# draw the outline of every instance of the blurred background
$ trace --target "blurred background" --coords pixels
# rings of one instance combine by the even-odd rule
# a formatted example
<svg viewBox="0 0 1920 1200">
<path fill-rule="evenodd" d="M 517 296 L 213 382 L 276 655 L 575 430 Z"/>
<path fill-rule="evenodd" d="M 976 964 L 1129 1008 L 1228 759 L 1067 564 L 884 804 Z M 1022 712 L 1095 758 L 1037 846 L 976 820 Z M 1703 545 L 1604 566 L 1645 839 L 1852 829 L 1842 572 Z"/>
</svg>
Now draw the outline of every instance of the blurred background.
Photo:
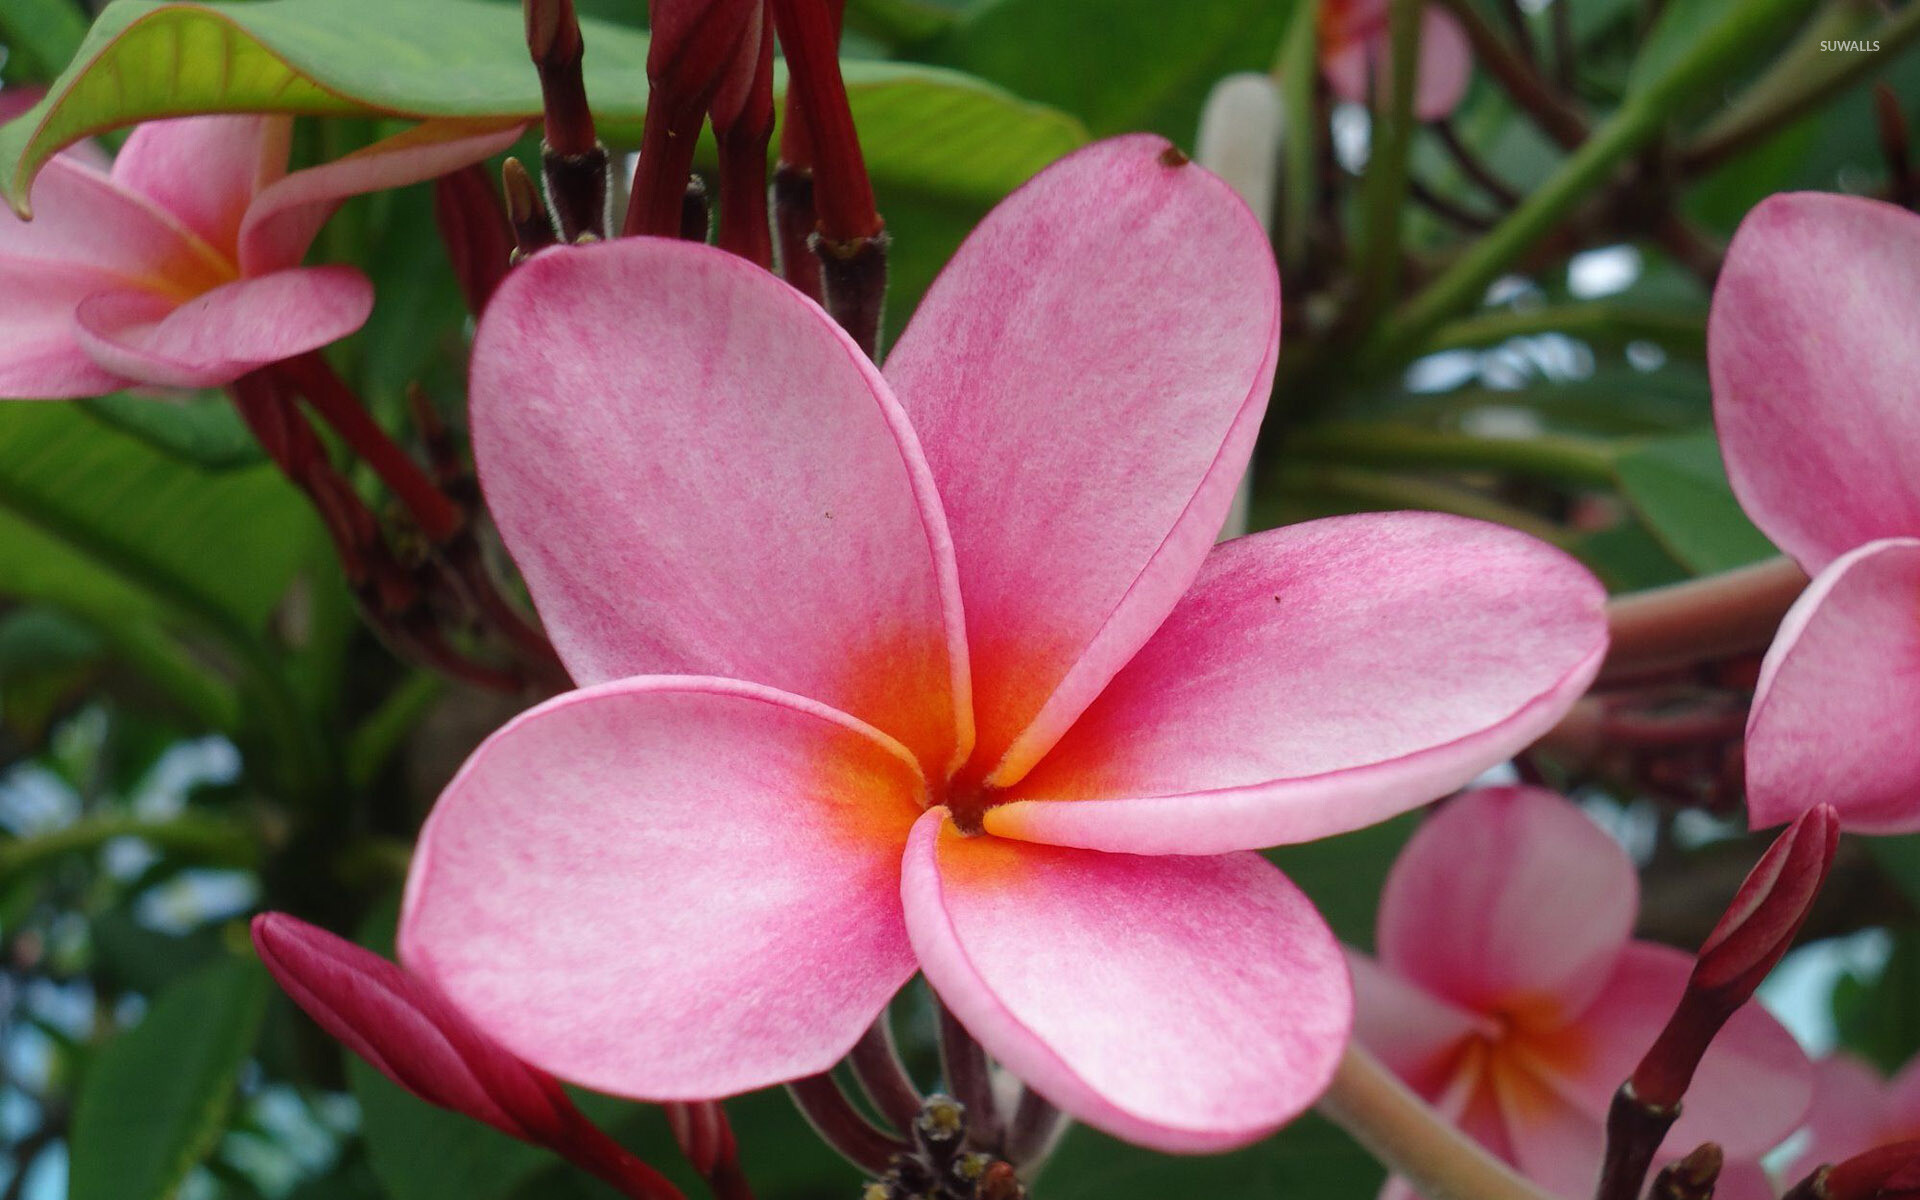
<svg viewBox="0 0 1920 1200">
<path fill-rule="evenodd" d="M 960 238 L 997 198 L 1051 159 L 1096 136 L 1150 129 L 1194 150 L 1209 92 L 1231 72 L 1271 73 L 1287 114 L 1266 176 L 1287 305 L 1281 380 L 1253 471 L 1252 528 L 1365 509 L 1434 508 L 1510 523 L 1569 548 L 1621 592 L 1739 566 L 1776 553 L 1733 502 L 1712 435 L 1703 325 L 1718 254 L 1746 209 L 1770 192 L 1805 188 L 1913 199 L 1906 118 L 1920 101 L 1917 3 L 1809 2 L 1660 114 L 1659 129 L 1450 316 L 1401 338 L 1379 336 L 1392 303 L 1449 274 L 1538 190 L 1556 185 L 1579 142 L 1634 105 L 1635 89 L 1739 15 L 1725 0 L 1461 0 L 1579 127 L 1559 136 L 1483 63 L 1450 116 L 1407 132 L 1408 187 L 1391 271 L 1369 262 L 1365 195 L 1377 113 L 1331 92 L 1315 68 L 1326 16 L 1297 0 L 849 0 L 849 83 L 893 244 L 887 326 L 896 331 Z M 246 946 L 245 918 L 264 907 L 283 909 L 387 951 L 412 837 L 438 790 L 477 741 L 533 699 L 402 661 L 360 620 L 320 522 L 262 454 L 222 395 L 0 405 L 0 1200 L 566 1200 L 612 1194 L 551 1157 L 415 1100 L 339 1050 L 270 986 Z M 1640 718 L 1694 720 L 1607 756 L 1567 750 L 1521 766 L 1580 797 L 1646 868 L 1642 936 L 1696 946 L 1760 848 L 1744 834 L 1726 729 L 1751 683 L 1751 664 L 1646 699 Z M 1890 1071 L 1920 1048 L 1920 841 L 1848 842 L 1808 936 L 1766 996 L 1814 1052 L 1845 1045 Z M 458 432 L 469 315 L 435 223 L 432 187 L 355 199 L 324 230 L 315 257 L 359 264 L 378 285 L 373 320 L 331 355 L 386 427 L 421 436 L 410 388 Z M 1075 1129 L 1039 1184 L 1047 1199 L 1372 1197 L 1381 1172 L 1341 1134 L 1311 1116 L 1262 1145 L 1217 1159 L 1171 1160 Z M 1378 886 L 1415 816 L 1275 855 L 1349 942 L 1368 947 Z M 765 1197 L 851 1197 L 859 1183 L 774 1092 L 730 1105 L 748 1173 Z M 0 0 L 0 96 L 28 97 L 66 69 L 95 15 L 75 0 Z M 587 1111 L 672 1174 L 680 1162 L 656 1110 L 588 1097 Z M 301 122 L 296 156 L 333 158 L 393 127 L 363 116 Z M 582 0 L 589 68 L 616 43 L 607 26 L 645 27 L 641 0 Z M 932 1018 L 917 984 L 894 1009 L 909 1061 L 933 1076 Z M 423 0 L 341 1 L 335 19 L 372 37 Z M 469 0 L 478 28 L 507 30 L 503 62 L 518 54 L 518 7 Z M 1823 39 L 1879 38 L 1879 52 L 1821 52 Z"/>
</svg>

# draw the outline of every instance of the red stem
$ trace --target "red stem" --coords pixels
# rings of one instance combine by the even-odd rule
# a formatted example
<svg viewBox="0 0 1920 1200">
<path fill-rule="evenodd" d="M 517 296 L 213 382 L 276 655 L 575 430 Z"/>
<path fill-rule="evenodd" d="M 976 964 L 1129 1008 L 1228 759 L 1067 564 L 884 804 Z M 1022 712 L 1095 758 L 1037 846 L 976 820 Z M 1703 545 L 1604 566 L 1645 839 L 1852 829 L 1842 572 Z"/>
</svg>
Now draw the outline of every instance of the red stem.
<svg viewBox="0 0 1920 1200">
<path fill-rule="evenodd" d="M 850 243 L 877 235 L 882 228 L 852 118 L 838 59 L 836 24 L 825 0 L 772 0 L 780 40 L 790 71 L 790 90 L 796 91 L 805 114 L 806 134 L 812 153 L 820 234 L 831 242 Z"/>
<path fill-rule="evenodd" d="M 277 364 L 276 368 L 322 417 L 371 467 L 410 513 L 430 542 L 447 542 L 463 525 L 466 518 L 461 509 L 443 494 L 417 463 L 373 420 L 352 391 L 318 352 L 310 352 Z"/>
</svg>

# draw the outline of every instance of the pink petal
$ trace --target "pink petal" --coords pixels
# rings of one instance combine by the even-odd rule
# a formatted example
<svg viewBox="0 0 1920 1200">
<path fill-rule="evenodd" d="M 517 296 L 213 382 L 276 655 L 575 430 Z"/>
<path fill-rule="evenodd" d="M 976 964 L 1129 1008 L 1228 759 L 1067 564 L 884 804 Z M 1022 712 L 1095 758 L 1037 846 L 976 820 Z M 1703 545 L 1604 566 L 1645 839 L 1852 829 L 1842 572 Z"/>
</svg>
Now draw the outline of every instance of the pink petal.
<svg viewBox="0 0 1920 1200">
<path fill-rule="evenodd" d="M 1377 941 L 1383 966 L 1474 1013 L 1501 1014 L 1511 1026 L 1541 1030 L 1556 1028 L 1587 1006 L 1607 980 L 1630 935 L 1638 905 L 1638 877 L 1630 859 L 1614 840 L 1569 801 L 1539 788 L 1504 787 L 1472 791 L 1443 806 L 1413 835 L 1393 867 L 1381 897 Z"/>
<path fill-rule="evenodd" d="M 1715 1185 L 1713 1195 L 1714 1200 L 1777 1200 L 1778 1192 L 1766 1170 L 1755 1160 L 1724 1163 Z M 1656 1166 L 1666 1165 L 1663 1161 Z"/>
<path fill-rule="evenodd" d="M 1206 853 L 1308 840 L 1372 824 L 1453 790 L 1545 733 L 1588 686 L 1605 651 L 1604 591 L 1587 571 L 1558 550 L 1509 529 L 1437 513 L 1340 516 L 1224 543 L 1212 553 L 1192 589 L 1159 630 L 1027 779 L 985 817 L 990 832 L 1034 841 L 1142 853 Z"/>
<path fill-rule="evenodd" d="M 122 290 L 98 293 L 83 301 L 74 312 L 78 345 L 102 368 L 140 383 L 161 387 L 186 388 L 223 385 L 254 368 L 330 344 L 358 329 L 370 314 L 373 300 L 372 285 L 357 269 L 341 265 L 283 271 L 231 283 L 185 300 L 157 293 Z"/>
<path fill-rule="evenodd" d="M 913 432 L 881 377 L 822 312 L 795 291 L 735 256 L 685 242 L 624 239 L 544 254 L 512 271 L 486 310 L 473 354 L 472 421 L 482 481 L 504 537 L 568 668 L 582 684 L 641 673 L 712 673 L 753 680 L 820 700 L 884 729 L 916 750 L 936 779 L 969 744 L 965 646 L 946 524 Z"/>
<path fill-rule="evenodd" d="M 121 389 L 128 381 L 98 366 L 81 348 L 73 332 L 73 312 L 83 300 L 101 290 L 122 286 L 118 277 L 96 268 L 81 265 L 0 257 L 0 397 L 19 399 L 59 399 L 100 395 Z M 10 217 L 0 213 L 0 224 Z"/>
<path fill-rule="evenodd" d="M 1492 1073 L 1503 1127 L 1511 1140 L 1510 1163 L 1550 1194 L 1566 1200 L 1588 1200 L 1594 1193 L 1604 1158 L 1606 1140 L 1603 1122 L 1594 1114 L 1568 1102 L 1543 1081 L 1524 1070 L 1508 1069 Z"/>
<path fill-rule="evenodd" d="M 1471 78 L 1474 62 L 1465 32 L 1451 12 L 1430 4 L 1423 9 L 1423 23 L 1414 102 L 1415 117 L 1421 121 L 1437 121 L 1451 114 L 1463 99 Z M 1389 35 L 1384 24 L 1387 14 L 1368 12 L 1344 22 L 1341 32 L 1331 38 L 1321 60 L 1322 71 L 1336 96 L 1351 103 L 1368 104 L 1368 79 L 1373 78 L 1376 97 L 1385 97 L 1389 79 Z M 1365 9 L 1385 8 L 1381 5 L 1365 5 Z"/>
<path fill-rule="evenodd" d="M 1730 1158 L 1757 1158 L 1788 1136 L 1806 1115 L 1812 1094 L 1812 1067 L 1790 1034 L 1757 1004 L 1748 1003 L 1727 1023 L 1707 1052 L 1684 1099 L 1683 1112 L 1663 1146 L 1668 1154 L 1677 1157 L 1705 1141 L 1719 1142 Z M 1576 1021 L 1585 1050 L 1557 1084 L 1597 1118 L 1653 1041 L 1682 994 L 1693 962 L 1691 956 L 1668 947 L 1630 942 L 1596 1000 Z"/>
<path fill-rule="evenodd" d="M 186 294 L 214 287 L 233 278 L 234 270 L 170 216 L 145 198 L 122 189 L 71 154 L 61 154 L 49 161 L 35 179 L 32 191 L 35 219 L 24 222 L 10 212 L 0 212 L 0 260 L 88 267 L 112 274 L 127 285 Z"/>
<path fill-rule="evenodd" d="M 1838 1054 L 1813 1064 L 1813 1098 L 1808 1113 L 1808 1143 L 1783 1174 L 1789 1180 L 1797 1181 L 1824 1164 L 1837 1163 L 1887 1142 L 1896 1141 L 1920 1131 L 1920 1122 L 1895 1122 L 1888 1085 L 1873 1067 L 1852 1055 Z"/>
<path fill-rule="evenodd" d="M 1471 79 L 1474 61 L 1466 33 L 1452 13 L 1430 3 L 1423 11 L 1423 22 L 1414 105 L 1416 119 L 1425 122 L 1437 121 L 1450 115 L 1463 99 Z"/>
<path fill-rule="evenodd" d="M 921 816 L 908 847 L 902 889 L 909 933 L 929 983 L 991 1055 L 1070 1114 L 1117 1136 L 1171 1153 L 1222 1150 L 1260 1138 L 1302 1111 L 1325 1087 L 1344 1047 L 1351 1020 L 1351 990 L 1338 946 L 1309 902 L 1271 865 L 1254 854 L 1183 858 L 1111 855 L 962 836 L 937 807 Z"/>
<path fill-rule="evenodd" d="M 1833 803 L 1849 831 L 1878 834 L 1920 831 L 1920 744 L 1913 736 L 1913 717 L 1920 703 L 1920 541 L 1906 538 L 1874 542 L 1843 555 L 1821 572 L 1788 612 L 1764 663 L 1747 729 L 1746 774 L 1750 823 L 1757 829 L 1792 819 L 1819 802 Z"/>
<path fill-rule="evenodd" d="M 299 265 L 320 228 L 347 197 L 428 180 L 486 158 L 511 146 L 522 130 L 519 124 L 502 127 L 496 120 L 433 119 L 327 164 L 292 173 L 262 188 L 246 211 L 239 232 L 239 265 L 247 275 L 259 275 Z"/>
<path fill-rule="evenodd" d="M 1920 406 L 1914 405 L 1914 380 L 1920 377 L 1920 286 L 1920 217 L 1889 204 L 1856 197 L 1803 193 L 1772 196 L 1750 211 L 1731 244 L 1714 296 L 1707 336 L 1716 420 L 1733 487 L 1756 524 L 1812 573 L 1842 553 L 1876 538 L 1920 534 L 1920 486 L 1911 467 L 1920 457 Z"/>
<path fill-rule="evenodd" d="M 1349 949 L 1346 956 L 1354 985 L 1354 1037 L 1394 1073 L 1423 1095 L 1432 1096 L 1442 1092 L 1464 1046 L 1477 1035 L 1488 1040 L 1500 1036 L 1500 1025 L 1482 1015 L 1465 1010 L 1390 971 L 1370 957 Z"/>
<path fill-rule="evenodd" d="M 483 744 L 443 794 L 420 837 L 402 914 L 401 957 L 514 1054 L 571 1081 L 603 1091 L 647 1099 L 701 1099 L 730 1094 L 826 1070 L 847 1052 L 914 968 L 900 913 L 900 851 L 926 788 L 906 751 L 882 735 L 822 705 L 752 684 L 694 677 L 645 677 L 563 695 L 519 717 Z"/>
<path fill-rule="evenodd" d="M 886 372 L 921 437 L 951 523 L 973 656 L 979 741 L 974 774 L 1002 787 L 1023 775 L 1154 631 L 1191 581 L 1227 514 L 1266 403 L 1278 346 L 1280 301 L 1272 253 L 1260 226 L 1228 186 L 1155 137 L 1142 135 L 1102 141 L 1053 165 L 998 206 L 969 237 L 932 287 L 887 362 Z"/>
<path fill-rule="evenodd" d="M 257 191 L 285 174 L 292 129 L 292 117 L 264 115 L 211 115 L 151 121 L 134 128 L 114 161 L 111 176 L 118 186 L 149 198 L 226 258 L 234 260 L 242 218 Z"/>
</svg>

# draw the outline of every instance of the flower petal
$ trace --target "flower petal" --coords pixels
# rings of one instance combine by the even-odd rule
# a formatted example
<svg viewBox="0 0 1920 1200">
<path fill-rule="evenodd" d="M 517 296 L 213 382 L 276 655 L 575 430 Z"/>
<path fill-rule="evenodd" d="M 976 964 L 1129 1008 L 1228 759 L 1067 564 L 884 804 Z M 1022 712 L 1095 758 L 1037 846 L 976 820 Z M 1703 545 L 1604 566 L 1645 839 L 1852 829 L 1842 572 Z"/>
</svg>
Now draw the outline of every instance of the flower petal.
<svg viewBox="0 0 1920 1200">
<path fill-rule="evenodd" d="M 881 377 L 824 313 L 792 289 L 733 255 L 681 241 L 625 239 L 542 254 L 512 271 L 488 307 L 473 353 L 472 422 L 482 481 L 505 540 L 570 671 L 583 684 L 640 673 L 707 673 L 754 680 L 832 704 L 908 743 L 936 779 L 968 745 L 965 643 L 946 523 L 912 430 Z"/>
<path fill-rule="evenodd" d="M 1347 6 L 1368 11 L 1337 20 L 1323 41 L 1322 70 L 1332 91 L 1341 99 L 1356 104 L 1368 104 L 1367 85 L 1371 75 L 1377 96 L 1386 95 L 1390 37 L 1385 25 L 1384 5 Z M 1414 102 L 1415 118 L 1421 121 L 1437 121 L 1451 114 L 1465 96 L 1475 62 L 1464 30 L 1452 14 L 1431 3 L 1423 9 L 1421 43 Z"/>
<path fill-rule="evenodd" d="M 1414 106 L 1416 119 L 1426 122 L 1437 121 L 1450 115 L 1463 99 L 1471 79 L 1474 61 L 1465 31 L 1454 14 L 1430 3 L 1424 9 Z"/>
<path fill-rule="evenodd" d="M 233 282 L 185 300 L 158 293 L 124 290 L 96 293 L 76 307 L 74 328 L 79 345 L 102 368 L 140 383 L 161 387 L 187 388 L 223 385 L 255 368 L 325 346 L 357 330 L 372 312 L 373 286 L 357 269 L 341 266 L 293 269 Z"/>
<path fill-rule="evenodd" d="M 694 677 L 647 677 L 566 694 L 523 715 L 484 743 L 443 794 L 421 836 L 408 883 L 400 936 L 402 959 L 513 1053 L 561 1077 L 599 1090 L 646 1099 L 708 1099 L 824 1071 L 845 1054 L 914 969 L 900 913 L 900 852 L 925 788 L 910 757 L 900 746 L 831 708 L 756 685 Z"/>
<path fill-rule="evenodd" d="M 1564 1200 L 1586 1200 L 1594 1194 L 1604 1157 L 1606 1137 L 1602 1120 L 1572 1104 L 1525 1070 L 1505 1070 L 1493 1072 L 1502 1126 L 1510 1141 L 1510 1164 L 1545 1191 Z"/>
<path fill-rule="evenodd" d="M 133 129 L 113 163 L 112 178 L 119 187 L 147 197 L 225 257 L 235 259 L 241 222 L 256 193 L 285 174 L 292 129 L 292 117 L 281 115 L 212 115 L 149 121 Z"/>
<path fill-rule="evenodd" d="M 1715 291 L 1707 333 L 1717 426 L 1731 481 L 1747 512 L 1771 538 L 1813 573 L 1842 553 L 1875 538 L 1920 534 L 1920 488 L 1912 467 L 1920 458 L 1920 407 L 1913 404 L 1913 381 L 1920 376 L 1920 285 L 1920 217 L 1878 200 L 1802 192 L 1770 197 L 1752 209 L 1734 237 Z"/>
<path fill-rule="evenodd" d="M 1477 1034 L 1489 1039 L 1499 1036 L 1499 1025 L 1475 1013 L 1469 1012 L 1390 971 L 1370 957 L 1349 949 L 1346 956 L 1353 979 L 1355 1010 L 1354 1036 L 1387 1067 L 1425 1097 L 1443 1093 L 1464 1045 Z"/>
<path fill-rule="evenodd" d="M 1807 1112 L 1812 1093 L 1812 1066 L 1790 1034 L 1758 1004 L 1749 1003 L 1735 1014 L 1713 1041 L 1684 1099 L 1682 1115 L 1663 1145 L 1669 1156 L 1683 1154 L 1706 1141 L 1718 1141 L 1731 1159 L 1755 1158 L 1772 1149 L 1797 1127 Z M 1651 1045 L 1679 1000 L 1692 967 L 1692 956 L 1668 947 L 1635 941 L 1627 946 L 1595 1002 L 1578 1018 L 1577 1028 L 1585 1047 L 1576 1069 L 1565 1071 L 1557 1085 L 1596 1117 L 1604 1113 L 1613 1094 Z"/>
<path fill-rule="evenodd" d="M 259 275 L 299 265 L 318 230 L 347 197 L 433 179 L 511 147 L 523 129 L 519 123 L 503 126 L 496 120 L 464 119 L 433 119 L 334 161 L 286 175 L 260 190 L 246 211 L 238 234 L 239 264 L 245 275 Z"/>
<path fill-rule="evenodd" d="M 0 211 L 0 259 L 89 267 L 110 273 L 127 285 L 187 294 L 216 286 L 234 277 L 230 267 L 168 214 L 143 197 L 125 191 L 69 153 L 52 158 L 35 178 L 32 193 L 35 219 L 24 222 L 10 212 Z"/>
<path fill-rule="evenodd" d="M 1314 839 L 1372 824 L 1457 788 L 1547 732 L 1590 682 L 1605 651 L 1604 591 L 1588 572 L 1559 550 L 1499 526 L 1429 512 L 1332 517 L 1221 544 L 1170 618 L 1028 778 L 985 818 L 989 831 L 1021 839 L 1137 853 L 1208 853 Z"/>
<path fill-rule="evenodd" d="M 1231 189 L 1154 136 L 1107 140 L 1061 160 L 1004 201 L 975 229 L 934 284 L 887 361 L 886 372 L 921 437 L 952 526 L 973 658 L 979 740 L 975 773 L 1002 787 L 1025 773 L 1156 628 L 1191 581 L 1228 512 L 1266 403 L 1277 353 L 1280 309 L 1278 281 L 1266 235 Z"/>
<path fill-rule="evenodd" d="M 1324 1089 L 1344 1048 L 1352 1014 L 1350 986 L 1339 948 L 1312 905 L 1270 864 L 1252 853 L 1200 858 L 1148 858 L 1043 847 L 959 834 L 941 808 L 922 814 L 907 850 L 903 887 L 909 934 L 929 983 L 992 1056 L 1067 1112 L 1110 1133 L 1163 1151 L 1194 1152 L 1227 1149 L 1260 1138 L 1302 1111 Z"/>
<path fill-rule="evenodd" d="M 1817 576 L 1786 616 L 1764 663 L 1747 729 L 1746 775 L 1750 823 L 1758 829 L 1792 819 L 1819 802 L 1834 804 L 1847 831 L 1880 834 L 1920 831 L 1920 743 L 1913 738 L 1913 715 L 1920 707 L 1920 540 L 1905 538 L 1874 542 L 1841 556 Z"/>
<path fill-rule="evenodd" d="M 94 267 L 0 256 L 0 399 L 60 399 L 100 395 L 123 388 L 127 381 L 101 367 L 81 349 L 73 330 L 74 311 L 90 294 L 121 286 L 119 277 Z M 0 224 L 8 218 L 0 213 Z"/>
<path fill-rule="evenodd" d="M 1551 792 L 1525 786 L 1474 790 L 1445 805 L 1417 830 L 1393 866 L 1380 901 L 1377 940 L 1382 965 L 1473 1012 L 1504 1015 L 1512 1025 L 1541 1030 L 1556 1028 L 1586 1007 L 1610 977 L 1615 960 L 1629 939 L 1638 905 L 1638 876 L 1622 847 L 1572 803 Z"/>
<path fill-rule="evenodd" d="M 1823 1164 L 1837 1163 L 1879 1145 L 1913 1135 L 1920 1127 L 1903 1128 L 1894 1120 L 1887 1083 L 1870 1064 L 1843 1052 L 1814 1063 L 1813 1099 L 1808 1112 L 1808 1139 L 1803 1149 L 1783 1173 L 1786 1179 L 1798 1181 Z"/>
</svg>

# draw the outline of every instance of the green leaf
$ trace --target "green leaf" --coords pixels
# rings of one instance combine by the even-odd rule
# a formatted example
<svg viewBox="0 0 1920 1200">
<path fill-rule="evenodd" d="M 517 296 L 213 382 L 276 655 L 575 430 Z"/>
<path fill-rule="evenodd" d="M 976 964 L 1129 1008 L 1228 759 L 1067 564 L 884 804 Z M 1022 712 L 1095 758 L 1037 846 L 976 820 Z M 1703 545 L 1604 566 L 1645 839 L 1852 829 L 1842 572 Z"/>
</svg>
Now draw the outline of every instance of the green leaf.
<svg viewBox="0 0 1920 1200">
<path fill-rule="evenodd" d="M 130 606 L 135 593 L 202 622 L 232 637 L 259 636 L 298 568 L 310 560 L 322 534 L 304 500 L 271 467 L 261 466 L 209 475 L 68 405 L 0 403 L 0 513 L 65 545 L 56 561 L 0 559 L 0 592 L 27 591 L 57 603 L 69 598 L 97 609 L 99 601 L 83 594 L 106 574 L 114 578 L 113 594 Z M 0 542 L 4 542 L 7 522 L 0 521 Z"/>
<path fill-rule="evenodd" d="M 1035 1194 L 1051 1200 L 1161 1200 L 1173 1196 L 1204 1196 L 1211 1200 L 1274 1200 L 1281 1197 L 1311 1197 L 1315 1200 L 1372 1200 L 1382 1183 L 1382 1172 L 1357 1145 L 1318 1116 L 1307 1115 L 1259 1144 L 1226 1155 L 1166 1157 L 1076 1125 L 1045 1167 Z"/>
<path fill-rule="evenodd" d="M 224 1126 L 237 1073 L 251 1050 L 267 997 L 266 972 L 254 961 L 227 960 L 201 971 L 163 992 L 138 1026 L 111 1041 L 87 1070 L 77 1102 L 71 1149 L 71 1200 L 167 1200 L 175 1194 L 189 1171 L 213 1149 Z"/>
<path fill-rule="evenodd" d="M 406 1092 L 355 1056 L 347 1065 L 352 1090 L 361 1107 L 370 1164 L 394 1200 L 501 1200 L 556 1162 L 551 1154 L 505 1135 L 470 1118 L 434 1107 Z"/>
<path fill-rule="evenodd" d="M 0 44 L 6 50 L 4 78 L 7 83 L 43 82 L 52 78 L 66 64 L 82 41 L 87 27 L 82 8 L 72 0 L 7 0 L 0 8 Z"/>
<path fill-rule="evenodd" d="M 1842 974 L 1836 981 L 1831 1002 L 1842 1046 L 1873 1061 L 1883 1073 L 1893 1074 L 1920 1053 L 1920 933 L 1908 928 L 1896 932 L 1890 956 L 1877 976 L 1865 979 L 1851 973 Z M 1871 843 L 1912 839 L 1869 839 Z"/>
<path fill-rule="evenodd" d="M 1372 949 L 1375 918 L 1385 878 L 1396 856 L 1419 823 L 1419 815 L 1409 814 L 1353 832 L 1308 843 L 1277 848 L 1265 852 L 1314 903 L 1340 940 L 1363 950 Z"/>
<path fill-rule="evenodd" d="M 1671 554 L 1696 574 L 1707 574 L 1742 566 L 1779 553 L 1749 520 L 1736 499 L 1727 480 L 1716 439 L 1709 430 L 1694 434 L 1651 440 L 1621 455 L 1616 464 L 1623 495 Z"/>
<path fill-rule="evenodd" d="M 1293 5 L 1266 0 L 1194 0 L 1174 5 L 1161 0 L 999 0 L 977 7 L 926 50 L 928 60 L 974 73 L 1027 97 L 1075 113 L 1098 135 L 1148 128 L 1190 146 L 1207 91 L 1221 76 L 1235 71 L 1267 69 L 1276 54 Z"/>
<path fill-rule="evenodd" d="M 1649 32 L 1633 64 L 1628 81 L 1629 97 L 1667 85 L 1696 57 L 1727 53 L 1722 72 L 1729 73 L 1753 61 L 1768 42 L 1784 35 L 1816 5 L 1811 0 L 1766 6 L 1729 4 L 1722 0 L 1670 0 Z"/>
<path fill-rule="evenodd" d="M 124 393 L 78 400 L 78 405 L 99 420 L 133 436 L 174 457 L 209 470 L 221 470 L 264 462 L 264 453 L 226 396 L 206 392 L 189 398 L 161 400 Z"/>
<path fill-rule="evenodd" d="M 0 131 L 5 194 L 17 208 L 23 205 L 34 173 L 58 148 L 93 133 L 153 118 L 214 111 L 249 110 L 344 116 L 453 116 L 533 119 L 541 111 L 537 77 L 528 60 L 518 7 L 458 0 L 413 5 L 385 0 L 273 0 L 227 5 L 117 0 L 100 15 L 77 56 L 33 110 Z M 904 64 L 852 61 L 845 66 L 850 97 L 876 187 L 907 186 L 951 198 L 991 202 L 1087 137 L 1079 122 L 957 73 Z M 585 19 L 587 88 L 608 139 L 634 140 L 647 95 L 644 34 Z"/>
</svg>

